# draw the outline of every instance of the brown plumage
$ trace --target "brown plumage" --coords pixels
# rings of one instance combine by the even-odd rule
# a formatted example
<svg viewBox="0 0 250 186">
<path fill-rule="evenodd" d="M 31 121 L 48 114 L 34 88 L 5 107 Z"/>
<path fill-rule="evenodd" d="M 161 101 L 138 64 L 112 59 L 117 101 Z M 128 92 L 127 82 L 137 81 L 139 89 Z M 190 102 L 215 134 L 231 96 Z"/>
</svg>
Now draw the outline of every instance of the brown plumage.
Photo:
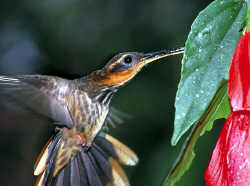
<svg viewBox="0 0 250 186">
<path fill-rule="evenodd" d="M 183 52 L 183 48 L 171 51 L 161 51 L 147 54 L 134 52 L 121 53 L 112 58 L 102 69 L 94 72 L 82 78 L 74 80 L 67 80 L 59 77 L 38 75 L 26 75 L 10 77 L 4 76 L 0 76 L 0 93 L 4 93 L 20 102 L 24 105 L 37 112 L 50 118 L 56 123 L 57 127 L 56 135 L 51 138 L 42 151 L 35 164 L 34 175 L 38 176 L 35 186 L 105 186 L 110 185 L 115 186 L 130 185 L 126 175 L 119 164 L 133 166 L 137 164 L 138 158 L 134 152 L 128 147 L 120 142 L 116 139 L 101 131 L 109 112 L 109 104 L 112 97 L 119 87 L 123 85 L 133 78 L 146 64 L 161 58 Z"/>
</svg>

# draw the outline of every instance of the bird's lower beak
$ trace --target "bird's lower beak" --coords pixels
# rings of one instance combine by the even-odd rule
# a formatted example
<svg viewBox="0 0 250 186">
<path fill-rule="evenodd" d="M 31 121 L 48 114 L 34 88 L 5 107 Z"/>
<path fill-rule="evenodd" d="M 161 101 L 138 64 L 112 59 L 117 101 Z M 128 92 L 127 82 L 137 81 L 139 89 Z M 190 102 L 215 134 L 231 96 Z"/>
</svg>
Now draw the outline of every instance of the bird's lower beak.
<svg viewBox="0 0 250 186">
<path fill-rule="evenodd" d="M 184 52 L 184 47 L 180 48 L 179 48 L 171 50 L 164 50 L 148 53 L 145 54 L 145 56 L 142 61 L 144 65 L 145 65 L 152 62 L 157 60 L 168 56 L 180 54 Z"/>
</svg>

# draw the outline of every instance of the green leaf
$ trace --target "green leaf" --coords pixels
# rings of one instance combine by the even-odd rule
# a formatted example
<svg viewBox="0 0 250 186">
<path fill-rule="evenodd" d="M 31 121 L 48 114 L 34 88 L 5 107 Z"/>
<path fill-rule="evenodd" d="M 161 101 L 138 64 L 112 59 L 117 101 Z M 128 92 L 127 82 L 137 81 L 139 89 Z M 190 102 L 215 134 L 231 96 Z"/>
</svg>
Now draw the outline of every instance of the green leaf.
<svg viewBox="0 0 250 186">
<path fill-rule="evenodd" d="M 193 127 L 192 131 L 189 136 L 186 140 L 182 147 L 182 148 L 181 152 L 168 176 L 165 181 L 163 185 L 166 186 L 173 186 L 184 174 L 189 168 L 195 156 L 194 149 L 195 146 L 197 141 L 201 134 L 202 134 L 207 130 L 211 128 L 214 121 L 219 118 L 227 118 L 231 112 L 230 106 L 227 94 L 227 83 L 228 82 L 224 81 L 215 96 L 208 108 L 201 118 L 201 120 Z"/>
<path fill-rule="evenodd" d="M 199 120 L 208 107 L 214 96 L 221 84 L 223 79 L 228 79 L 228 71 L 233 52 L 242 33 L 241 32 L 246 14 L 247 7 L 245 1 L 241 0 L 216 0 L 200 13 L 192 25 L 188 38 L 186 42 L 185 51 L 182 62 L 181 80 L 178 87 L 175 105 L 176 109 L 174 127 L 174 132 L 171 141 L 172 145 L 176 145 L 181 136 L 196 122 Z"/>
<path fill-rule="evenodd" d="M 222 90 L 220 91 L 215 99 L 217 99 L 212 108 L 210 111 L 210 115 L 208 114 L 204 124 L 204 126 L 200 134 L 201 137 L 206 131 L 210 131 L 212 129 L 214 121 L 221 118 L 225 118 L 225 119 L 229 116 L 231 112 L 231 108 L 229 100 L 227 93 L 227 88 L 224 90 Z M 211 103 L 213 104 L 213 100 Z M 217 100 L 220 99 L 222 100 Z"/>
<path fill-rule="evenodd" d="M 250 28 L 250 1 L 249 3 L 250 0 L 248 2 L 248 7 L 247 14 L 245 22 L 247 23 L 245 23 L 246 25 L 246 29 L 249 30 Z"/>
</svg>

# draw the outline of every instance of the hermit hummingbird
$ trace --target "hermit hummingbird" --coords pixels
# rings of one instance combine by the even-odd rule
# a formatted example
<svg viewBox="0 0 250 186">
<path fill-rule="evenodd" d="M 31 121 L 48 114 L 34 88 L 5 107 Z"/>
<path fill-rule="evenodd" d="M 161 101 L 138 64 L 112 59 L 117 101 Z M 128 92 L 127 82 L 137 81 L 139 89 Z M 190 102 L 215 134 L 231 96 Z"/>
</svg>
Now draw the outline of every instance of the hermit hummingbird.
<svg viewBox="0 0 250 186">
<path fill-rule="evenodd" d="M 34 175 L 38 176 L 35 185 L 40 186 L 106 186 L 110 185 L 115 186 L 128 186 L 129 182 L 127 177 L 120 165 L 135 166 L 138 161 L 137 155 L 128 147 L 102 130 L 110 112 L 110 101 L 119 88 L 131 80 L 143 67 L 152 62 L 168 56 L 183 53 L 184 47 L 172 50 L 163 50 L 149 53 L 131 52 L 127 52 L 116 55 L 102 68 L 78 79 L 70 80 L 54 76 L 34 75 L 0 76 L 0 91 L 5 91 L 9 95 L 38 113 L 47 116 L 55 122 L 56 126 L 56 131 L 55 135 L 51 137 L 41 152 L 34 166 Z"/>
</svg>

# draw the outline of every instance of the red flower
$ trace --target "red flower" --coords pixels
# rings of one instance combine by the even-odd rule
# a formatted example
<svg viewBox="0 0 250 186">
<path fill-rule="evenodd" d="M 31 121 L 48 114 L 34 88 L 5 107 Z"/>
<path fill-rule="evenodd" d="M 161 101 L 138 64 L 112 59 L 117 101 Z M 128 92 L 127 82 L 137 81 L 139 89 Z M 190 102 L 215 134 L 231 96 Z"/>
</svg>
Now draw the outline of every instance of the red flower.
<svg viewBox="0 0 250 186">
<path fill-rule="evenodd" d="M 230 69 L 229 74 L 229 88 L 228 92 L 233 112 L 234 111 L 242 110 L 246 110 L 250 111 L 250 32 L 248 31 L 248 32 L 243 34 L 235 50 Z"/>
<path fill-rule="evenodd" d="M 232 113 L 226 121 L 218 140 L 208 167 L 205 173 L 206 186 L 250 186 L 250 32 L 245 32 L 242 36 L 235 50 L 229 73 L 229 86 L 228 93 L 232 109 Z"/>
</svg>

